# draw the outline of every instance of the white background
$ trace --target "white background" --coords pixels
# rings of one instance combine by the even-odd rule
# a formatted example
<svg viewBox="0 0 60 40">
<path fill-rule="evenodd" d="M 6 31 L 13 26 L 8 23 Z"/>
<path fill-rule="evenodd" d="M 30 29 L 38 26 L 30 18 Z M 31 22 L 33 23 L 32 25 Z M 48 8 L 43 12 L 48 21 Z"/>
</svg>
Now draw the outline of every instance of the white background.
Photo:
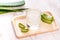
<svg viewBox="0 0 60 40">
<path fill-rule="evenodd" d="M 15 36 L 13 28 L 11 24 L 11 20 L 13 16 L 12 12 L 11 14 L 9 13 L 10 14 L 6 14 L 0 15 L 0 40 L 60 40 L 60 30 L 58 30 L 56 31 L 43 34 L 35 36 L 29 37 L 22 39 L 17 39 Z M 43 11 L 48 10 L 52 12 L 56 19 L 59 26 L 60 26 L 60 13 L 59 15 L 60 11 L 60 3 L 59 5 L 60 0 L 25 0 L 26 4 L 25 3 L 25 7 L 36 9 Z M 60 27 L 58 28 L 60 29 Z"/>
</svg>

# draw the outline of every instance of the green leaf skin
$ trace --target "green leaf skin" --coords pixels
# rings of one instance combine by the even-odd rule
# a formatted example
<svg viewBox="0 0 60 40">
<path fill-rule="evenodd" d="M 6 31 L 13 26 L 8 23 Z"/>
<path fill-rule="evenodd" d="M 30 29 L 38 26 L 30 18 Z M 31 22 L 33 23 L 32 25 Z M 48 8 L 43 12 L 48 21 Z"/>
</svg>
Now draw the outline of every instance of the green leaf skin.
<svg viewBox="0 0 60 40">
<path fill-rule="evenodd" d="M 18 2 L 14 2 L 4 3 L 0 3 L 0 7 L 16 7 L 25 5 L 25 1 L 23 0 Z"/>
<path fill-rule="evenodd" d="M 20 12 L 24 10 L 27 10 L 29 8 L 24 8 L 20 9 L 15 9 L 11 10 L 5 9 L 0 9 L 0 14 L 3 14 L 11 12 Z"/>
</svg>

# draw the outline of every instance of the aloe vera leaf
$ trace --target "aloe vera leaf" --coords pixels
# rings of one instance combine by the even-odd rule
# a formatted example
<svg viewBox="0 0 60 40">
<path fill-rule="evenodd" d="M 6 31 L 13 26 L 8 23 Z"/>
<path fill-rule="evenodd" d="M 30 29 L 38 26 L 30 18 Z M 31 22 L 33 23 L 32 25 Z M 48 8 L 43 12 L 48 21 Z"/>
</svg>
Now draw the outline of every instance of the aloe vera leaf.
<svg viewBox="0 0 60 40">
<path fill-rule="evenodd" d="M 4 3 L 0 3 L 0 7 L 17 7 L 25 5 L 25 1 L 19 1 L 19 2 L 7 3 L 8 4 Z"/>
<path fill-rule="evenodd" d="M 29 9 L 27 8 L 23 8 L 25 9 L 17 9 L 11 10 L 14 12 L 18 12 Z"/>
<path fill-rule="evenodd" d="M 4 14 L 9 12 L 4 11 L 0 11 L 0 14 Z"/>
<path fill-rule="evenodd" d="M 24 10 L 27 10 L 29 8 L 24 8 L 20 9 L 15 9 L 11 10 L 5 9 L 0 9 L 0 14 L 4 14 L 10 12 L 20 12 Z"/>
<path fill-rule="evenodd" d="M 14 10 L 8 9 L 0 9 L 0 11 L 7 11 L 12 12 L 16 12 L 28 9 L 29 8 L 23 8 L 21 9 L 12 9 Z"/>
</svg>

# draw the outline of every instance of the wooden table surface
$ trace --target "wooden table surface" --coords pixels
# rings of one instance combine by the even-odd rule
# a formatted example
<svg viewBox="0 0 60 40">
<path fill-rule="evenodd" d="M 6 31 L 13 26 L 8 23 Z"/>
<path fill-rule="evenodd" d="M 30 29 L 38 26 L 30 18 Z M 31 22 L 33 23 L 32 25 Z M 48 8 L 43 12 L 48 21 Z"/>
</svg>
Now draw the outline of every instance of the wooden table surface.
<svg viewBox="0 0 60 40">
<path fill-rule="evenodd" d="M 11 20 L 13 16 L 13 13 L 6 14 L 0 15 L 0 40 L 60 40 L 60 13 L 59 15 L 60 11 L 60 3 L 59 5 L 60 0 L 25 0 L 26 2 L 25 7 L 36 9 L 43 11 L 47 10 L 51 11 L 55 18 L 56 18 L 59 28 L 59 30 L 56 30 L 56 31 L 43 34 L 29 37 L 21 39 L 17 39 L 14 33 L 14 32 L 13 28 L 11 24 Z"/>
</svg>

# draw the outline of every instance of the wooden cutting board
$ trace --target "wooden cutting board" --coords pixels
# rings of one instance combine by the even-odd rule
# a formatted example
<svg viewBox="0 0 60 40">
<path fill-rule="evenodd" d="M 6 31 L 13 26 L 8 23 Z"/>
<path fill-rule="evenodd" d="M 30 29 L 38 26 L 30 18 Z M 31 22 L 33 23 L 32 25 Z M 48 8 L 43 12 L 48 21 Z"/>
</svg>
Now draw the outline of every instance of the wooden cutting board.
<svg viewBox="0 0 60 40">
<path fill-rule="evenodd" d="M 31 36 L 36 36 L 34 35 L 42 34 L 48 32 L 52 32 L 56 30 L 58 30 L 58 26 L 56 22 L 56 21 L 55 17 L 54 20 L 52 24 L 47 24 L 41 21 L 40 22 L 40 28 L 39 29 L 34 31 L 35 30 L 29 30 L 29 32 L 25 33 L 23 33 L 21 32 L 19 26 L 18 28 L 18 23 L 22 22 L 23 23 L 25 24 L 26 22 L 26 15 L 19 15 L 21 16 L 17 16 L 13 17 L 12 22 L 15 34 L 17 38 L 23 38 Z M 52 15 L 50 12 L 46 11 L 46 14 L 51 15 Z"/>
</svg>

